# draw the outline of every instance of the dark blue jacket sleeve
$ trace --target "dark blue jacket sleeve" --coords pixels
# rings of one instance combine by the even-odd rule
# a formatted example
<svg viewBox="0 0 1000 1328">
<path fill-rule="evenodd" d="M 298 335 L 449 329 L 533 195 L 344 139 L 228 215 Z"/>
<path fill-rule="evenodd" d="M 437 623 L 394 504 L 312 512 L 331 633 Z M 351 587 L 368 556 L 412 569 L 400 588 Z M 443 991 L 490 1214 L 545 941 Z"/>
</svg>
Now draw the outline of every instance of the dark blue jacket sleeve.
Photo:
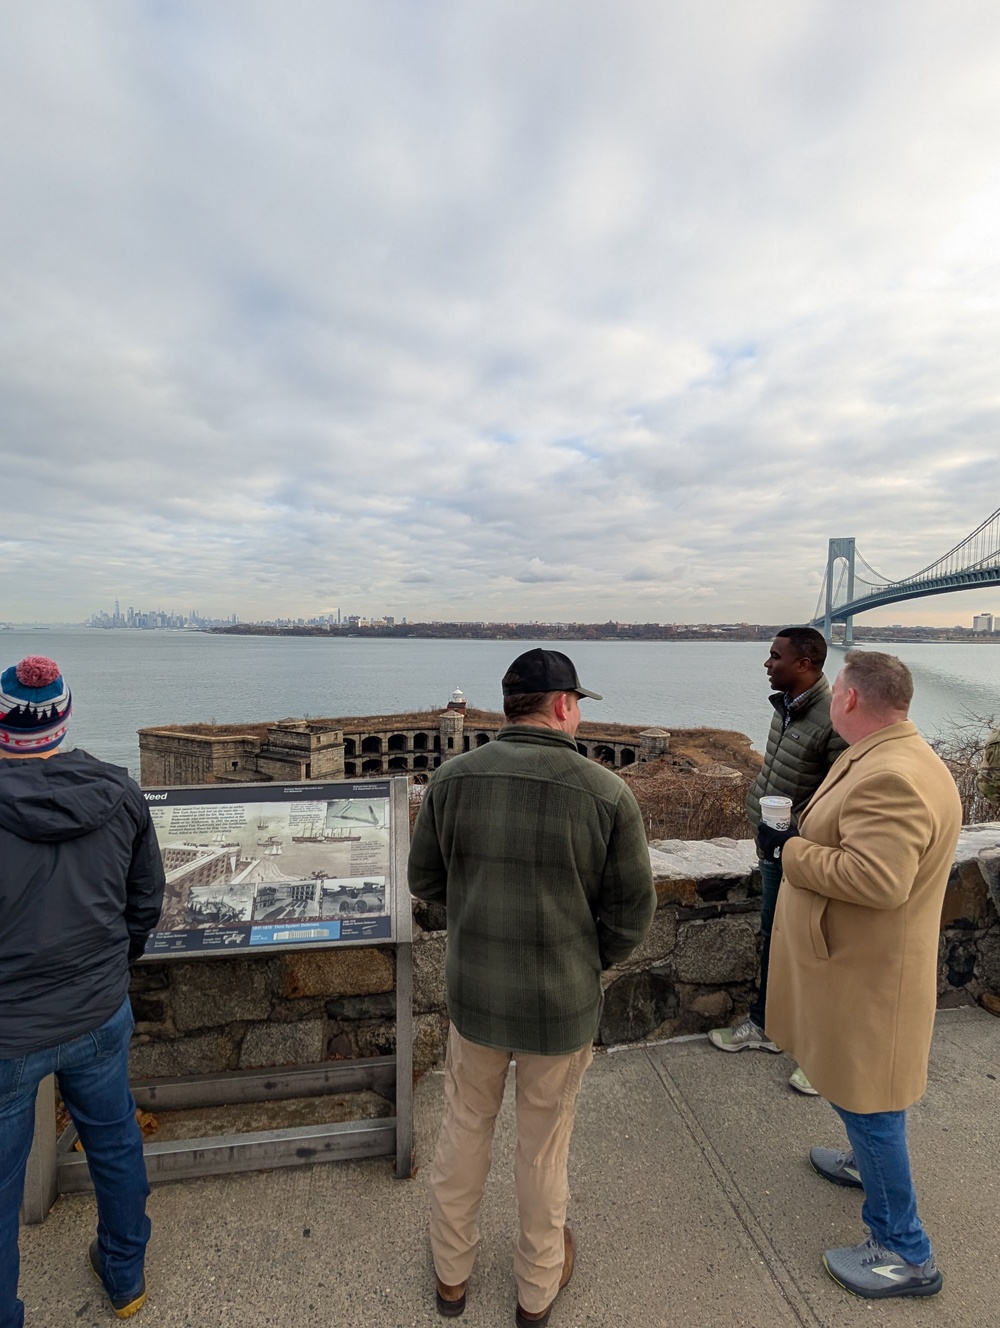
<svg viewBox="0 0 1000 1328">
<path fill-rule="evenodd" d="M 164 869 L 156 835 L 145 800 L 136 785 L 135 795 L 130 801 L 130 809 L 136 822 L 136 831 L 133 841 L 132 857 L 126 880 L 126 906 L 124 915 L 129 937 L 129 961 L 137 959 L 143 954 L 148 936 L 158 922 L 162 906 L 165 883 Z"/>
</svg>

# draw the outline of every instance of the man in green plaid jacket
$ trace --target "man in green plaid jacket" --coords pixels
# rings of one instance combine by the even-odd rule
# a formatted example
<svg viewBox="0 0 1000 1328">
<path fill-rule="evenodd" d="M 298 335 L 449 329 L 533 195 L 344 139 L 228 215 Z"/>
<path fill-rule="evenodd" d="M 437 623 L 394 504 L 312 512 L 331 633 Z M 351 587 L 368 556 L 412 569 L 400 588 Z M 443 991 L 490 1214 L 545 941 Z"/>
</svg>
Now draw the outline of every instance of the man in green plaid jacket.
<svg viewBox="0 0 1000 1328">
<path fill-rule="evenodd" d="M 446 978 L 451 1027 L 446 1061 L 445 1112 L 431 1173 L 431 1242 L 437 1278 L 437 1310 L 447 1317 L 461 1315 L 479 1238 L 478 1212 L 490 1163 L 493 1128 L 512 1058 L 517 1064 L 517 1139 L 515 1171 L 521 1226 L 514 1262 L 520 1327 L 547 1323 L 554 1299 L 573 1271 L 573 1236 L 566 1223 L 568 1150 L 580 1082 L 590 1062 L 602 1006 L 601 971 L 626 959 L 647 933 L 657 903 L 641 815 L 630 789 L 619 777 L 580 755 L 574 740 L 583 696 L 602 699 L 581 686 L 573 663 L 562 652 L 535 649 L 517 658 L 503 679 L 505 726 L 496 741 L 444 763 L 429 785 L 414 830 L 409 859 L 409 889 L 421 899 L 446 903 L 448 935 Z"/>
</svg>

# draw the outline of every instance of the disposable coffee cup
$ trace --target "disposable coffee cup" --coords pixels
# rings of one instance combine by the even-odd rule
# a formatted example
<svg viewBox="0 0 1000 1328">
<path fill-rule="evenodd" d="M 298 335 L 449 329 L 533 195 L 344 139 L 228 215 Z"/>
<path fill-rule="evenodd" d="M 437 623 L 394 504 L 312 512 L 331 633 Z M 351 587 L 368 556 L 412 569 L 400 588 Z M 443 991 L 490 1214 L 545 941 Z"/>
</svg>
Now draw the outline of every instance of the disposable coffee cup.
<svg viewBox="0 0 1000 1328">
<path fill-rule="evenodd" d="M 761 819 L 763 823 L 777 830 L 784 830 L 789 828 L 791 821 L 792 802 L 789 797 L 776 796 L 765 796 L 760 799 Z"/>
</svg>

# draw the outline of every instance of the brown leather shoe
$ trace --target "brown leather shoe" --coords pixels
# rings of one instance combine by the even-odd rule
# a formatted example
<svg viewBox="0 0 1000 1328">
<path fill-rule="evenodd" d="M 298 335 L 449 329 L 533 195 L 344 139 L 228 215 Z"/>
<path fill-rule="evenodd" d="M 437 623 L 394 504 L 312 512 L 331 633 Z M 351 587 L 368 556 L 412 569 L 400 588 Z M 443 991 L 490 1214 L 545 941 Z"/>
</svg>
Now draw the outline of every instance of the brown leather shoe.
<svg viewBox="0 0 1000 1328">
<path fill-rule="evenodd" d="M 567 1225 L 563 1228 L 564 1242 L 564 1262 L 556 1296 L 569 1282 L 573 1273 L 575 1261 L 575 1243 L 571 1228 Z M 518 1328 L 543 1328 L 547 1325 L 556 1297 L 543 1311 L 533 1313 L 524 1310 L 518 1301 L 515 1318 Z"/>
<path fill-rule="evenodd" d="M 445 1317 L 457 1317 L 462 1315 L 466 1306 L 466 1297 L 467 1281 L 457 1285 L 451 1286 L 443 1283 L 440 1279 L 436 1279 L 436 1307 L 439 1314 Z"/>
</svg>

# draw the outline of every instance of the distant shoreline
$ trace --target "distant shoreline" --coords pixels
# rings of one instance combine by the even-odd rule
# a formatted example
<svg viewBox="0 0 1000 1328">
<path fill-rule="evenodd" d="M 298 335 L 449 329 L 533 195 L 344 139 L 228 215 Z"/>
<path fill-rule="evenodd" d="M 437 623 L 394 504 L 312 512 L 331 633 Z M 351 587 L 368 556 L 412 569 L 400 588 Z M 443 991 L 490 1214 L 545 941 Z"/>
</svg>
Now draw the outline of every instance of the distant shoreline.
<svg viewBox="0 0 1000 1328">
<path fill-rule="evenodd" d="M 13 633 L 47 631 L 111 632 L 143 635 L 160 633 L 174 635 L 224 635 L 246 637 L 296 637 L 335 640 L 449 640 L 565 643 L 584 642 L 711 642 L 723 644 L 770 641 L 781 627 L 792 624 L 716 626 L 681 628 L 668 624 L 574 624 L 563 628 L 540 624 L 514 624 L 504 629 L 493 625 L 437 623 L 368 627 L 331 627 L 303 624 L 288 625 L 239 623 L 208 627 L 170 628 L 102 627 L 79 623 L 3 623 L 0 630 Z M 918 627 L 894 629 L 855 626 L 855 644 L 884 646 L 926 644 L 1000 645 L 1000 632 L 975 634 L 969 629 Z M 843 649 L 844 641 L 833 641 L 832 645 Z"/>
<path fill-rule="evenodd" d="M 548 626 L 518 624 L 505 632 L 460 624 L 415 624 L 398 627 L 357 627 L 351 630 L 313 626 L 281 626 L 262 624 L 239 624 L 207 629 L 214 635 L 301 637 L 341 640 L 349 639 L 517 641 L 574 642 L 712 642 L 724 644 L 735 642 L 769 642 L 783 625 L 748 625 L 735 628 L 678 629 L 670 626 L 644 625 L 641 629 L 617 624 L 613 632 L 605 625 L 583 625 L 554 629 Z M 886 629 L 856 629 L 854 644 L 996 644 L 1000 643 L 1000 633 L 984 634 L 933 628 L 918 628 L 886 634 Z M 834 641 L 834 645 L 843 646 L 843 641 Z"/>
</svg>

